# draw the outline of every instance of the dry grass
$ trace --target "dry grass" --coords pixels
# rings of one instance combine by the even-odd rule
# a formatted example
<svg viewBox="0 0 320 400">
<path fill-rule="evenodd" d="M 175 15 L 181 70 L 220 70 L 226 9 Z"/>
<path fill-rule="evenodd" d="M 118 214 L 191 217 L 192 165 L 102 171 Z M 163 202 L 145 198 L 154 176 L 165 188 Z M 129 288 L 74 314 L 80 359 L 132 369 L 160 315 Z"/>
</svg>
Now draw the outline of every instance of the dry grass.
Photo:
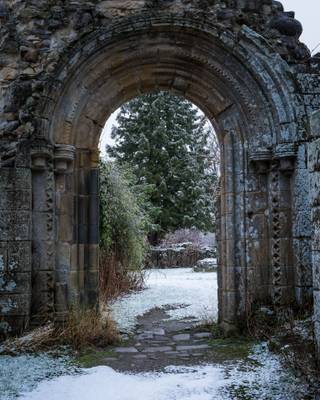
<svg viewBox="0 0 320 400">
<path fill-rule="evenodd" d="M 61 338 L 61 343 L 71 345 L 74 349 L 79 350 L 89 346 L 104 347 L 115 343 L 118 339 L 118 332 L 114 321 L 108 316 L 103 318 L 99 312 L 95 309 L 84 310 L 80 309 L 76 309 L 70 311 L 67 319 L 63 326 L 57 329 L 57 339 Z"/>
<path fill-rule="evenodd" d="M 144 271 L 141 270 L 137 271 L 129 271 L 120 267 L 115 254 L 108 254 L 105 252 L 101 252 L 100 261 L 100 269 L 99 284 L 100 296 L 103 301 L 108 302 L 115 299 L 120 296 L 135 291 L 142 290 L 145 282 L 144 277 Z"/>
<path fill-rule="evenodd" d="M 75 350 L 82 350 L 91 347 L 105 347 L 109 345 L 114 344 L 118 341 L 119 337 L 116 325 L 109 315 L 102 317 L 100 313 L 95 309 L 84 310 L 80 309 L 72 309 L 69 313 L 64 324 L 59 324 L 49 323 L 32 331 L 26 335 L 15 339 L 9 339 L 2 344 L 1 349 L 1 354 L 17 354 L 27 352 L 47 351 L 52 349 L 57 346 L 63 345 L 67 345 L 71 347 Z"/>
</svg>

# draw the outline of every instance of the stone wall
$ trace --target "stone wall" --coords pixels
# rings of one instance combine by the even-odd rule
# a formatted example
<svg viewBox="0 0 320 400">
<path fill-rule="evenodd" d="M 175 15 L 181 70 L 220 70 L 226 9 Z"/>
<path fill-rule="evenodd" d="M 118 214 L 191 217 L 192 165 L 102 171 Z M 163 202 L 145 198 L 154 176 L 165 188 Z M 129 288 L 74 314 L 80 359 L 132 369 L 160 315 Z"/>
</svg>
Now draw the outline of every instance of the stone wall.
<svg viewBox="0 0 320 400">
<path fill-rule="evenodd" d="M 315 334 L 319 358 L 320 360 L 320 110 L 313 115 L 311 127 L 312 130 L 313 140 L 308 147 L 308 159 L 310 175 L 310 198 L 312 206 L 312 222 L 313 226 L 312 249 L 313 273 L 313 283 L 314 305 L 314 314 Z"/>
<path fill-rule="evenodd" d="M 19 168 L 21 169 L 2 168 L 0 171 L 0 338 L 11 332 L 18 332 L 23 330 L 29 323 L 31 304 L 31 242 L 32 238 L 31 179 L 31 170 Z"/>
<path fill-rule="evenodd" d="M 147 257 L 146 264 L 146 268 L 165 268 L 194 267 L 198 261 L 207 258 L 211 258 L 215 257 L 216 253 L 213 249 L 203 248 L 196 247 L 191 244 L 186 244 L 182 243 L 180 244 L 173 245 L 165 248 L 161 247 L 155 247 L 151 248 Z"/>
</svg>

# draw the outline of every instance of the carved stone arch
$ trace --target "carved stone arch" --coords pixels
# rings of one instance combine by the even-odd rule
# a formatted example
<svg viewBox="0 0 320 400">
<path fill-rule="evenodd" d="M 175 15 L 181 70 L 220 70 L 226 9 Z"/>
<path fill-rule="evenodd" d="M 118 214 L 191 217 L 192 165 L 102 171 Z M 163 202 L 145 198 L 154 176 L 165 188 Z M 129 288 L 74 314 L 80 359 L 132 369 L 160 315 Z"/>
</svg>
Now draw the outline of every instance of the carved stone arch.
<svg viewBox="0 0 320 400">
<path fill-rule="evenodd" d="M 128 30 L 128 19 L 116 24 L 116 29 L 96 33 L 78 45 L 79 54 L 74 50 L 69 64 L 60 67 L 58 75 L 62 78 L 55 95 L 57 100 L 47 112 L 51 117 L 50 137 L 54 144 L 74 146 L 76 150 L 76 177 L 72 189 L 78 200 L 74 210 L 77 215 L 74 221 L 78 237 L 82 237 L 81 206 L 78 201 L 97 202 L 97 190 L 79 188 L 79 182 L 86 178 L 92 182 L 96 176 L 96 151 L 100 133 L 108 115 L 123 103 L 140 94 L 157 89 L 168 90 L 185 97 L 200 107 L 215 124 L 221 145 L 223 163 L 221 197 L 221 232 L 220 239 L 221 265 L 219 296 L 220 302 L 220 320 L 227 330 L 233 327 L 244 318 L 252 302 L 272 296 L 272 272 L 264 281 L 262 269 L 272 268 L 271 227 L 263 234 L 257 220 L 265 227 L 269 226 L 268 218 L 262 213 L 269 207 L 266 191 L 262 199 L 254 200 L 262 188 L 261 183 L 266 181 L 253 170 L 250 163 L 257 152 L 268 152 L 271 160 L 277 144 L 292 139 L 281 137 L 282 125 L 293 123 L 294 116 L 291 97 L 292 86 L 287 75 L 286 63 L 278 60 L 277 69 L 270 49 L 263 38 L 246 28 L 242 29 L 237 36 L 226 30 L 221 36 L 215 26 L 201 22 L 195 18 L 181 19 L 172 15 L 168 23 L 167 15 L 149 19 Z M 83 264 L 80 258 L 97 259 L 97 243 L 76 243 L 68 241 L 63 243 L 62 247 L 70 246 L 70 252 L 78 253 L 75 259 L 78 264 Z M 85 286 L 86 277 L 79 283 L 79 271 L 70 265 L 74 285 L 69 288 L 75 299 L 84 299 L 91 288 Z M 247 244 L 251 241 L 250 225 L 256 230 L 256 249 Z M 247 214 L 247 210 L 256 201 L 262 204 L 259 209 L 254 208 L 250 219 Z M 85 223 L 87 231 L 82 234 L 90 241 L 90 234 L 97 238 L 97 234 L 89 232 L 89 223 Z M 263 249 L 266 259 L 258 261 L 256 254 Z M 250 187 L 252 179 L 257 182 L 254 190 Z M 57 227 L 65 224 L 63 215 Z M 56 270 L 61 269 L 58 256 Z M 85 194 L 77 194 L 79 190 L 87 190 Z M 96 266 L 88 273 L 94 275 Z M 287 82 L 280 87 L 280 80 Z"/>
<path fill-rule="evenodd" d="M 229 58 L 234 57 L 239 61 L 238 66 L 246 66 L 239 73 L 240 81 L 246 79 L 245 73 L 249 74 L 247 78 L 255 80 L 255 92 L 248 91 L 245 82 L 237 82 L 235 67 L 231 74 L 223 69 L 220 64 L 210 60 L 207 54 L 189 54 L 179 46 L 174 47 L 175 56 L 184 56 L 190 58 L 190 64 L 197 62 L 229 81 L 233 91 L 240 98 L 246 120 L 251 117 L 247 130 L 252 130 L 263 137 L 263 129 L 270 135 L 271 130 L 275 136 L 269 146 L 286 141 L 291 142 L 290 136 L 282 137 L 281 133 L 290 125 L 290 135 L 295 135 L 295 118 L 292 94 L 293 90 L 292 78 L 287 63 L 274 53 L 270 45 L 259 35 L 245 27 L 235 36 L 232 32 L 224 31 L 222 35 L 214 25 L 195 18 L 184 18 L 165 15 L 155 18 L 156 22 L 151 25 L 157 30 L 168 28 L 172 30 L 178 28 L 182 31 L 186 25 L 188 31 L 193 30 L 193 35 L 197 38 L 207 34 L 207 40 L 215 41 L 224 47 L 227 63 Z M 117 35 L 130 34 L 133 26 L 127 21 L 117 22 L 115 30 L 112 26 L 105 32 L 91 35 L 79 43 L 80 53 L 76 52 L 76 45 L 72 50 L 71 61 L 60 68 L 60 72 L 55 73 L 58 77 L 58 85 L 57 97 L 61 98 L 61 88 L 68 84 L 68 78 L 74 73 L 78 74 L 78 66 L 86 62 L 88 58 L 93 57 L 99 60 L 99 53 L 104 54 L 108 45 L 116 40 Z M 256 103 L 259 98 L 267 119 L 263 126 L 257 126 L 256 111 Z M 137 32 L 151 31 L 148 20 L 139 21 Z M 212 111 L 197 99 L 190 99 L 202 108 L 206 108 L 206 112 L 212 120 Z M 66 119 L 66 127 L 72 118 L 73 110 L 79 107 L 76 100 L 73 107 L 69 107 L 70 112 Z M 82 81 L 74 90 L 84 92 L 84 99 L 88 89 Z M 171 89 L 189 97 L 184 89 L 189 85 L 181 83 L 182 88 L 175 89 L 174 84 Z M 48 107 L 46 114 L 52 115 L 54 103 L 45 102 Z M 184 75 L 179 81 L 187 80 Z M 81 56 L 84 48 L 87 52 Z M 106 79 L 109 72 L 106 71 Z M 48 91 L 52 92 L 52 86 Z M 95 73 L 91 70 L 94 77 Z"/>
</svg>

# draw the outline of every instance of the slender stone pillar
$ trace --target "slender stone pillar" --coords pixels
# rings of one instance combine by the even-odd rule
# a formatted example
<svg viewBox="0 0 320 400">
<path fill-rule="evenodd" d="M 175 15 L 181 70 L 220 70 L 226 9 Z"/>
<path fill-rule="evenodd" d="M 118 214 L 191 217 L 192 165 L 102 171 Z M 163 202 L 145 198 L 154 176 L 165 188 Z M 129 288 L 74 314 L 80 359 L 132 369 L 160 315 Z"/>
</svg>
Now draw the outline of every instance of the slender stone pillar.
<svg viewBox="0 0 320 400">
<path fill-rule="evenodd" d="M 31 312 L 33 325 L 38 325 L 49 318 L 53 318 L 54 308 L 54 288 L 55 250 L 54 227 L 54 183 L 53 160 L 53 146 L 41 139 L 40 139 L 33 144 L 31 151 L 32 167 L 32 201 L 33 205 L 32 216 L 32 242 L 33 246 L 32 257 L 32 305 Z"/>
<path fill-rule="evenodd" d="M 99 266 L 99 151 L 92 151 L 90 157 L 89 188 L 89 210 L 88 217 L 89 221 L 88 226 L 88 262 L 85 277 L 86 300 L 86 304 L 91 307 L 96 305 L 98 301 L 98 288 Z"/>
<path fill-rule="evenodd" d="M 271 170 L 269 180 L 270 193 L 269 202 L 271 213 L 270 217 L 271 235 L 272 282 L 273 286 L 272 294 L 274 306 L 279 308 L 293 304 L 295 300 L 294 283 L 294 269 L 293 250 L 292 227 L 292 201 L 291 176 L 294 170 L 295 152 L 291 145 L 280 145 L 277 148 L 271 164 Z"/>
<path fill-rule="evenodd" d="M 271 151 L 267 149 L 259 149 L 250 153 L 250 163 L 249 172 L 246 179 L 247 186 L 246 191 L 247 205 L 246 203 L 247 225 L 247 256 L 248 278 L 248 295 L 250 303 L 263 304 L 267 304 L 271 302 L 271 293 L 272 289 L 271 276 L 270 241 L 269 215 L 268 208 L 268 178 L 270 170 L 272 155 Z"/>
<path fill-rule="evenodd" d="M 220 235 L 220 263 L 218 271 L 219 278 L 219 291 L 218 295 L 220 304 L 219 309 L 219 321 L 222 327 L 227 331 L 235 329 L 237 324 L 237 297 L 236 273 L 235 264 L 235 204 L 234 193 L 235 189 L 234 184 L 234 154 L 232 133 L 226 131 L 221 148 L 222 152 L 221 185 L 221 210 L 220 227 L 219 231 Z"/>
<path fill-rule="evenodd" d="M 73 247 L 72 269 L 72 273 L 76 274 L 72 280 L 75 281 L 76 276 L 78 277 L 79 297 L 79 303 L 85 306 L 93 306 L 97 304 L 98 300 L 98 281 L 99 259 L 99 170 L 98 166 L 99 160 L 99 155 L 98 151 L 83 150 L 78 150 L 77 155 L 76 166 L 74 179 L 75 183 L 75 212 L 74 216 L 75 226 L 75 239 Z"/>
<path fill-rule="evenodd" d="M 70 303 L 77 303 L 79 294 L 78 285 L 77 283 L 78 276 L 73 269 L 72 260 L 72 249 L 74 241 L 74 199 L 73 176 L 73 162 L 75 154 L 75 150 L 73 146 L 67 145 L 55 145 L 55 179 L 56 183 L 55 187 L 56 197 L 56 229 L 57 233 L 56 242 L 56 258 L 55 281 L 55 303 L 56 319 L 63 321 Z"/>
</svg>

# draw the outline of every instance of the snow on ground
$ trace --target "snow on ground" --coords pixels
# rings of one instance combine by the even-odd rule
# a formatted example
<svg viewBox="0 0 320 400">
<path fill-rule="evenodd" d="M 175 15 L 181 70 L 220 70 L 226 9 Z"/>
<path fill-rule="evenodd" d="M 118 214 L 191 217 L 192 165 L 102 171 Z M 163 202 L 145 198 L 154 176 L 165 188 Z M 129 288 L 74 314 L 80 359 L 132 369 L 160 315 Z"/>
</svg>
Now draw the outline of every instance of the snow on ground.
<svg viewBox="0 0 320 400">
<path fill-rule="evenodd" d="M 45 379 L 50 379 L 65 374 L 72 373 L 75 371 L 75 367 L 71 366 L 69 362 L 69 358 L 65 357 L 54 358 L 45 354 L 39 355 L 23 355 L 15 357 L 9 356 L 0 356 L 0 399 L 12 399 L 16 398 L 18 394 L 24 391 L 32 390 L 39 382 Z"/>
<path fill-rule="evenodd" d="M 200 368 L 197 372 L 193 372 L 193 368 L 184 368 L 182 374 L 180 368 L 170 373 L 130 375 L 116 372 L 108 367 L 99 367 L 85 371 L 86 373 L 80 376 L 66 376 L 50 382 L 43 382 L 35 392 L 22 396 L 22 399 L 31 400 L 59 400 L 63 399 L 92 400 L 109 400 L 107 399 L 117 400 L 212 400 L 212 395 L 217 393 L 217 389 L 223 384 L 223 379 L 220 369 L 211 366 Z"/>
<path fill-rule="evenodd" d="M 19 399 L 28 400 L 110 400 L 234 400 L 238 399 L 289 400 L 300 400 L 304 395 L 306 389 L 286 371 L 282 368 L 278 358 L 267 350 L 265 345 L 260 345 L 255 348 L 250 362 L 246 361 L 223 365 L 208 365 L 192 367 L 168 367 L 161 373 L 129 374 L 119 373 L 108 367 L 100 367 L 84 370 L 81 375 L 62 376 L 50 381 L 44 381 L 32 392 L 23 394 Z"/>
<path fill-rule="evenodd" d="M 147 271 L 146 282 L 146 289 L 140 292 L 128 295 L 116 301 L 111 307 L 111 312 L 121 331 L 130 331 L 135 327 L 137 317 L 156 307 L 181 306 L 180 308 L 167 311 L 171 319 L 181 319 L 188 318 L 194 320 L 205 319 L 216 320 L 218 310 L 217 297 L 217 272 L 193 272 L 192 268 L 177 268 L 175 269 L 155 269 Z"/>
</svg>

